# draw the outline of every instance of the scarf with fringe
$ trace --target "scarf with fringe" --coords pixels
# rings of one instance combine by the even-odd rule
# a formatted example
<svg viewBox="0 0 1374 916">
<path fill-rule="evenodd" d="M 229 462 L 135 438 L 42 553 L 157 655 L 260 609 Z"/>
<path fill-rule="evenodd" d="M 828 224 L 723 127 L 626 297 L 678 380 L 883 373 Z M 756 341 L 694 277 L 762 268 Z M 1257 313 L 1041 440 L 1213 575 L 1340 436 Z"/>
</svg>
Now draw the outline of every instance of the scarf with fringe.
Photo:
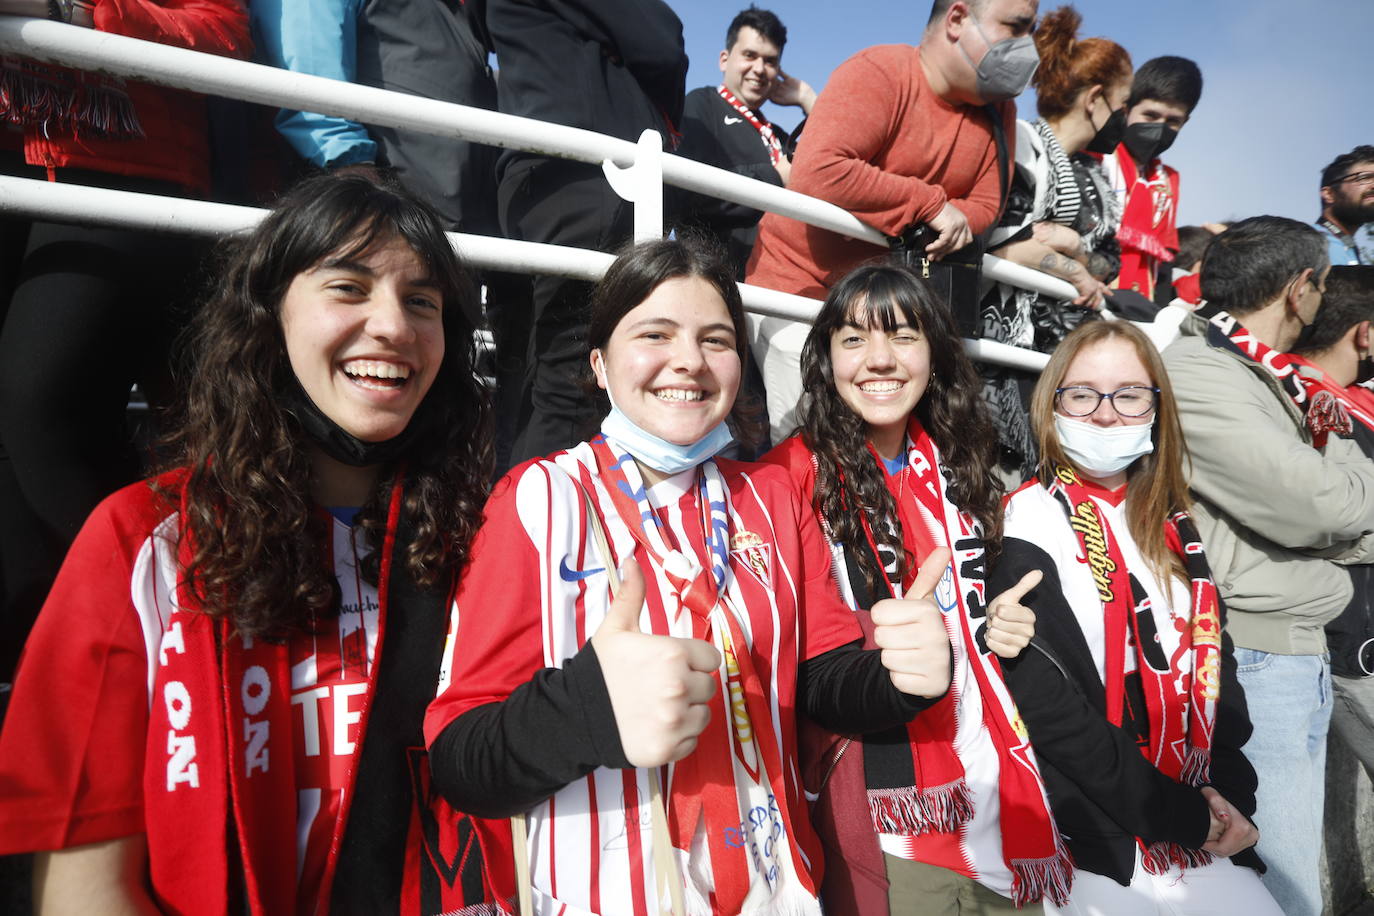
<svg viewBox="0 0 1374 916">
<path fill-rule="evenodd" d="M 986 618 L 984 551 L 980 524 L 946 498 L 948 484 L 937 446 L 914 416 L 908 425 L 908 466 L 886 479 L 897 504 L 904 548 L 912 561 L 923 559 L 936 546 L 949 546 L 953 559 L 935 593 L 954 649 L 954 665 L 965 668 L 963 678 L 957 672 L 945 697 L 915 717 L 898 741 L 864 739 L 865 765 L 870 814 L 877 832 L 915 837 L 933 833 L 956 833 L 972 820 L 974 800 L 955 746 L 960 690 L 973 691 L 981 703 L 983 724 L 999 757 L 999 817 L 1003 859 L 1012 874 L 1012 898 L 1019 907 L 1048 897 L 1062 906 L 1067 899 L 1074 865 L 1060 840 L 1026 730 L 1003 681 L 999 662 L 983 645 L 982 632 Z M 893 597 L 900 597 L 914 579 L 918 564 L 911 561 L 902 583 L 887 582 Z M 866 516 L 861 517 L 869 548 L 881 558 Z"/>
<path fill-rule="evenodd" d="M 1074 470 L 1060 466 L 1047 489 L 1063 507 L 1097 587 L 1104 613 L 1106 714 L 1113 726 L 1122 727 L 1125 702 L 1126 656 L 1132 652 L 1145 696 L 1149 736 L 1141 751 L 1159 771 L 1178 782 L 1195 787 L 1208 783 L 1220 680 L 1222 624 L 1217 590 L 1207 565 L 1202 542 L 1188 514 L 1178 511 L 1166 521 L 1165 536 L 1170 549 L 1182 559 L 1189 579 L 1191 601 L 1187 618 L 1168 616 L 1180 639 L 1164 670 L 1157 670 L 1141 647 L 1156 643 L 1157 635 L 1141 629 L 1142 616 L 1150 617 L 1157 629 L 1162 623 L 1134 581 L 1106 518 Z M 1169 842 L 1144 843 L 1137 838 L 1147 872 L 1162 875 L 1174 864 L 1180 868 L 1199 867 L 1213 861 L 1210 853 Z"/>
<path fill-rule="evenodd" d="M 231 621 L 202 614 L 192 588 L 182 579 L 159 643 L 148 732 L 149 764 L 145 767 L 144 804 L 150 848 L 176 851 L 151 861 L 152 885 L 164 911 L 228 915 L 235 912 L 226 889 L 241 885 L 246 899 L 238 911 L 258 916 L 299 911 L 297 812 L 290 643 L 236 634 Z M 347 903 L 349 887 L 395 886 L 399 913 L 494 916 L 498 911 L 480 876 L 481 856 L 469 817 L 456 813 L 430 786 L 428 760 L 421 745 L 398 746 L 421 740 L 414 694 L 433 695 L 415 676 L 432 665 L 435 676 L 444 627 L 443 594 L 421 590 L 403 573 L 394 582 L 403 491 L 399 476 L 392 489 L 380 566 L 378 635 L 347 788 L 337 818 L 314 912 L 329 913 L 331 895 Z M 176 546 L 182 570 L 194 556 L 188 535 Z M 409 826 L 401 832 L 388 828 L 399 819 Z"/>
<path fill-rule="evenodd" d="M 145 134 L 123 80 L 112 76 L 60 67 L 8 55 L 0 55 L 0 119 L 13 126 L 36 126 L 46 138 L 56 135 L 86 136 L 112 140 L 141 139 Z"/>
</svg>

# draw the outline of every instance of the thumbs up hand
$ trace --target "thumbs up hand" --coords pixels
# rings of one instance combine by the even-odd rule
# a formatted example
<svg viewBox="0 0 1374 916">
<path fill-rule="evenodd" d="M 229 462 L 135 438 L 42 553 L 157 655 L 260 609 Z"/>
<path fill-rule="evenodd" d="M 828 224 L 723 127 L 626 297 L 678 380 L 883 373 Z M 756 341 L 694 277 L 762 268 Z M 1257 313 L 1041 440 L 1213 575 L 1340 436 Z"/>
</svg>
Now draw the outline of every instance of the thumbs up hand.
<svg viewBox="0 0 1374 916">
<path fill-rule="evenodd" d="M 720 654 L 711 643 L 700 640 L 641 633 L 638 621 L 646 592 L 642 572 L 632 557 L 621 567 L 622 582 L 606 616 L 591 639 L 611 702 L 624 754 L 635 767 L 657 767 L 686 756 L 695 749 L 698 737 L 710 720 L 709 702 L 717 690 L 714 675 L 721 665 Z"/>
<path fill-rule="evenodd" d="M 990 651 L 1003 658 L 1015 658 L 1027 646 L 1035 631 L 1035 616 L 1033 611 L 1020 603 L 1021 599 L 1042 580 L 1043 574 L 1040 570 L 1031 570 L 1022 577 L 1018 583 L 995 597 L 989 606 L 984 641 Z"/>
<path fill-rule="evenodd" d="M 874 626 L 874 641 L 881 650 L 882 662 L 895 686 L 904 693 L 929 698 L 939 697 L 948 689 L 950 682 L 950 643 L 940 609 L 931 598 L 951 559 L 950 550 L 942 547 L 932 551 L 922 565 L 912 586 L 903 599 L 885 599 L 876 603 L 870 611 Z"/>
</svg>

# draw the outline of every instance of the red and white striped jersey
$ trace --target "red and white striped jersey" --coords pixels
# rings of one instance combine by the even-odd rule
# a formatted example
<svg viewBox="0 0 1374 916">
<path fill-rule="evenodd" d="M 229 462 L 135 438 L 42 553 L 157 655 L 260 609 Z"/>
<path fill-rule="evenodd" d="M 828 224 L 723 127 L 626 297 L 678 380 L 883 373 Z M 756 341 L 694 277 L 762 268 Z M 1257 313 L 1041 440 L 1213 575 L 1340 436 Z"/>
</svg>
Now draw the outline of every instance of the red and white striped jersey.
<svg viewBox="0 0 1374 916">
<path fill-rule="evenodd" d="M 733 705 L 731 736 L 739 813 L 734 839 L 749 867 L 749 887 L 741 913 L 820 913 L 811 869 L 818 865 L 819 848 L 809 823 L 796 760 L 796 675 L 799 662 L 860 638 L 860 631 L 832 581 L 829 554 L 816 521 L 780 468 L 717 460 L 728 499 L 729 559 L 723 591 L 729 600 L 715 606 L 746 609 L 735 618 L 767 701 L 769 721 L 752 720 Z M 646 578 L 646 599 L 640 627 L 657 634 L 692 636 L 692 624 L 662 568 L 641 548 L 615 510 L 587 443 L 567 452 L 520 466 L 496 486 L 460 586 L 437 697 L 426 720 L 426 737 L 431 742 L 454 718 L 480 705 L 502 700 L 543 667 L 559 667 L 585 644 L 607 613 L 610 596 L 604 564 L 595 547 L 580 486 L 591 494 L 610 541 L 614 563 L 633 552 Z M 661 771 L 602 768 L 567 786 L 529 812 L 529 848 L 536 912 L 647 916 L 661 912 L 651 848 L 649 781 Z M 648 498 L 671 540 L 699 563 L 708 565 L 694 470 L 651 487 Z M 691 913 L 718 913 L 712 882 L 725 869 L 705 852 L 699 825 L 689 849 L 676 849 Z M 668 767 L 666 799 L 670 819 L 691 801 L 673 790 L 680 763 Z M 781 750 L 781 773 L 759 773 L 758 749 L 762 742 Z M 721 683 L 734 695 L 729 652 L 722 652 Z M 759 806 L 745 787 L 757 780 L 767 801 Z M 766 729 L 773 741 L 755 742 L 748 733 Z M 515 889 L 495 888 L 498 898 L 512 897 Z M 721 649 L 723 626 L 712 636 Z"/>
</svg>

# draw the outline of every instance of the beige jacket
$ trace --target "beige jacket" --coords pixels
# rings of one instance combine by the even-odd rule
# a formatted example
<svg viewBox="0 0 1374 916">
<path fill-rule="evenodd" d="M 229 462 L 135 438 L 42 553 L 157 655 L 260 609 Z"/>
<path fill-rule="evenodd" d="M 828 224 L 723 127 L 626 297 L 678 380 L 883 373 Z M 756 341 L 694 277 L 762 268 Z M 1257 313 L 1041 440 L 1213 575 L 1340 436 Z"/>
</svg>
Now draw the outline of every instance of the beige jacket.
<svg viewBox="0 0 1374 916">
<path fill-rule="evenodd" d="M 1374 466 L 1351 441 L 1332 436 L 1324 450 L 1314 449 L 1298 408 L 1268 371 L 1206 341 L 1204 320 L 1192 314 L 1183 321 L 1180 338 L 1166 349 L 1164 358 L 1175 393 L 1191 461 L 1190 485 L 1196 499 L 1194 514 L 1216 582 L 1229 610 L 1228 629 L 1236 646 L 1280 654 L 1319 654 L 1327 650 L 1323 626 L 1345 608 L 1353 591 L 1344 563 L 1369 562 L 1374 552 Z"/>
</svg>

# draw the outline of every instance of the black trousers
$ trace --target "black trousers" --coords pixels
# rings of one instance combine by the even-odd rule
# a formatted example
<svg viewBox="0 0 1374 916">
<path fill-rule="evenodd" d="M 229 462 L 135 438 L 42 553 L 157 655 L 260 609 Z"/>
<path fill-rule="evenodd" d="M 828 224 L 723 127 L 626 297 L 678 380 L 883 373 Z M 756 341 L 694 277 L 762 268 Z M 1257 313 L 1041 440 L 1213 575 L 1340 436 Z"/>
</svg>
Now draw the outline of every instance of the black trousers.
<svg viewBox="0 0 1374 916">
<path fill-rule="evenodd" d="M 22 644 L 67 550 L 88 514 L 110 492 L 143 476 L 144 468 L 125 420 L 130 387 L 137 381 L 154 403 L 171 397 L 169 347 L 190 296 L 202 243 L 180 237 L 10 219 L 0 231 L 6 249 L 0 259 L 13 265 L 16 251 L 23 251 L 9 296 L 0 291 L 0 449 L 0 681 L 9 681 Z M 152 193 L 181 194 L 174 186 L 161 182 L 62 172 L 58 177 Z"/>
<path fill-rule="evenodd" d="M 557 277 L 534 277 L 527 303 L 515 296 L 494 305 L 493 325 L 500 361 L 506 369 L 498 380 L 498 410 L 516 419 L 508 465 L 574 445 L 597 428 L 601 413 L 590 393 L 587 333 L 591 284 Z M 510 238 L 613 252 L 631 238 L 632 208 L 612 191 L 599 167 L 567 160 L 527 157 L 506 163 L 498 193 L 498 207 L 503 233 Z"/>
</svg>

